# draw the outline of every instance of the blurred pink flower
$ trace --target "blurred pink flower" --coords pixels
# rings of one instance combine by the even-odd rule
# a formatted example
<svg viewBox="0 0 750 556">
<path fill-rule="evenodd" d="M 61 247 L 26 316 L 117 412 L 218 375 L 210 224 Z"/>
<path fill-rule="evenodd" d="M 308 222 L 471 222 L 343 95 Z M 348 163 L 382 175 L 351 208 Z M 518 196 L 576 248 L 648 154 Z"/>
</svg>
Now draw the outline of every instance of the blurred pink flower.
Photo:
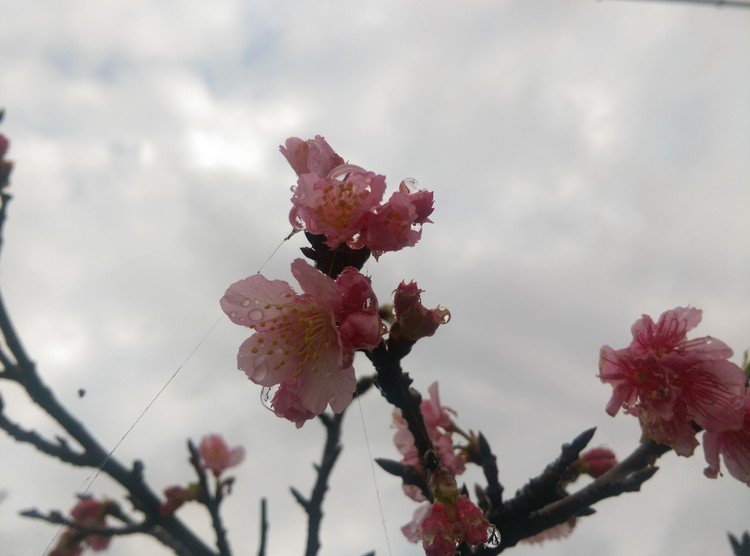
<svg viewBox="0 0 750 556">
<path fill-rule="evenodd" d="M 222 308 L 233 322 L 254 329 L 256 333 L 241 345 L 238 355 L 238 366 L 254 383 L 264 386 L 284 385 L 275 398 L 276 412 L 301 426 L 307 411 L 317 416 L 329 405 L 337 413 L 342 411 L 352 399 L 356 383 L 352 365 L 355 349 L 372 349 L 379 344 L 384 330 L 377 314 L 377 302 L 368 279 L 352 268 L 345 269 L 335 281 L 300 259 L 296 259 L 290 266 L 304 293 L 298 295 L 287 282 L 278 280 L 270 281 L 258 274 L 232 284 L 221 301 Z"/>
<path fill-rule="evenodd" d="M 688 340 L 686 334 L 700 322 L 701 310 L 679 307 L 662 314 L 656 324 L 646 314 L 632 326 L 633 340 L 627 348 L 615 350 L 605 345 L 600 351 L 600 380 L 613 386 L 613 394 L 607 406 L 607 412 L 614 416 L 621 406 L 629 413 L 638 417 L 645 435 L 655 441 L 670 445 L 679 455 L 691 456 L 697 443 L 692 421 L 709 431 L 716 432 L 735 430 L 741 426 L 743 414 L 742 401 L 745 391 L 745 376 L 740 368 L 727 360 L 732 354 L 731 349 L 722 342 L 709 336 Z"/>
<path fill-rule="evenodd" d="M 172 486 L 162 490 L 166 500 L 161 503 L 159 510 L 162 517 L 169 517 L 178 509 L 188 501 L 196 499 L 190 489 L 179 486 Z"/>
<path fill-rule="evenodd" d="M 82 543 L 80 540 L 76 540 L 77 536 L 77 532 L 72 529 L 66 529 L 60 537 L 56 545 L 48 554 L 48 556 L 82 556 L 84 548 Z"/>
<path fill-rule="evenodd" d="M 466 461 L 464 451 L 454 448 L 452 438 L 454 423 L 451 415 L 457 415 L 453 409 L 441 405 L 438 383 L 434 381 L 428 388 L 430 397 L 423 400 L 420 408 L 423 415 L 428 434 L 439 457 L 441 465 L 453 476 L 463 473 Z M 406 422 L 399 409 L 394 409 L 393 414 L 393 426 L 397 429 L 393 440 L 402 458 L 401 463 L 411 466 L 422 472 L 422 467 L 414 441 L 413 436 L 409 430 Z M 404 489 L 405 494 L 414 500 L 420 502 L 426 500 L 418 488 L 405 484 Z"/>
<path fill-rule="evenodd" d="M 211 434 L 203 437 L 199 445 L 198 450 L 205 468 L 211 470 L 217 478 L 227 469 L 236 466 L 244 460 L 245 455 L 245 451 L 243 447 L 229 448 L 221 436 L 216 434 Z"/>
<path fill-rule="evenodd" d="M 10 175 L 13 168 L 13 163 L 5 159 L 5 155 L 9 147 L 10 143 L 6 136 L 0 133 L 0 189 L 2 189 L 8 185 Z"/>
<path fill-rule="evenodd" d="M 71 528 L 65 531 L 61 537 L 56 547 L 50 554 L 58 556 L 77 556 L 82 553 L 83 548 L 87 546 L 95 551 L 105 550 L 110 545 L 111 537 L 93 534 L 86 535 L 81 541 L 73 541 L 79 535 L 76 529 Z M 93 498 L 81 498 L 70 512 L 71 517 L 73 522 L 86 528 L 101 529 L 106 528 L 106 516 L 109 510 L 109 503 L 105 501 L 100 501 Z"/>
<path fill-rule="evenodd" d="M 703 434 L 703 446 L 706 460 L 709 465 L 704 472 L 707 477 L 716 478 L 720 471 L 719 455 L 721 454 L 728 471 L 732 476 L 750 486 L 750 391 L 745 395 L 744 404 L 744 419 L 742 428 L 717 433 L 708 431 Z"/>
</svg>

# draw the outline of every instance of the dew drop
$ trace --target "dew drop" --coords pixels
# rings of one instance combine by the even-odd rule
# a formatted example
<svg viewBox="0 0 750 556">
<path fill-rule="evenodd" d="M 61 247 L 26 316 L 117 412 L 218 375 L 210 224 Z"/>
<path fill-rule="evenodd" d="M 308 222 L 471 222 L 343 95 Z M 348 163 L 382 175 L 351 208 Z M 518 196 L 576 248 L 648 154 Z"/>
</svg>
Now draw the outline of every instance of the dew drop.
<svg viewBox="0 0 750 556">
<path fill-rule="evenodd" d="M 229 316 L 232 318 L 235 318 L 237 316 L 236 313 L 237 312 L 230 312 Z"/>
<path fill-rule="evenodd" d="M 259 309 L 252 309 L 248 314 L 248 316 L 251 320 L 258 321 L 262 319 L 264 315 L 263 311 Z"/>
<path fill-rule="evenodd" d="M 248 307 L 251 303 L 252 302 L 251 299 L 247 298 L 241 303 L 242 307 Z"/>
<path fill-rule="evenodd" d="M 488 539 L 484 546 L 491 548 L 495 548 L 499 546 L 501 541 L 501 537 L 499 532 L 494 525 L 490 525 L 488 529 Z"/>
<path fill-rule="evenodd" d="M 273 412 L 272 400 L 276 392 L 278 391 L 279 385 L 275 385 L 273 386 L 267 386 L 262 388 L 260 396 L 261 401 L 264 407 Z"/>
<path fill-rule="evenodd" d="M 418 191 L 418 189 L 419 185 L 417 180 L 413 178 L 405 178 L 402 182 L 403 185 L 408 189 L 410 193 L 414 193 Z"/>
</svg>

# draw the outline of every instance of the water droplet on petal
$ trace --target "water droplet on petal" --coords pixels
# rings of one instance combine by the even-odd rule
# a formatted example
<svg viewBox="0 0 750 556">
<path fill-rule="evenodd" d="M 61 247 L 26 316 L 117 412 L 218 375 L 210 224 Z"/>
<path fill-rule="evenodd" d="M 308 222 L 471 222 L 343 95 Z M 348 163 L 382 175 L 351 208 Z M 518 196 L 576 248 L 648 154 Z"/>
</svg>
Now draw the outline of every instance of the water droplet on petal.
<svg viewBox="0 0 750 556">
<path fill-rule="evenodd" d="M 247 307 L 251 304 L 252 300 L 248 298 L 242 301 L 242 307 Z"/>
<path fill-rule="evenodd" d="M 263 311 L 259 309 L 252 309 L 248 314 L 248 316 L 251 320 L 258 321 L 262 319 L 264 315 Z"/>
<path fill-rule="evenodd" d="M 260 398 L 262 403 L 268 410 L 273 411 L 272 400 L 275 394 L 279 387 L 279 385 L 276 385 L 268 387 L 270 386 L 263 387 L 261 391 Z"/>
<path fill-rule="evenodd" d="M 230 312 L 229 316 L 231 317 L 229 318 L 235 318 L 237 316 L 236 313 L 237 312 Z"/>
<path fill-rule="evenodd" d="M 417 180 L 413 178 L 405 178 L 402 182 L 402 184 L 406 187 L 409 192 L 410 193 L 414 193 L 418 191 L 419 185 Z"/>
</svg>

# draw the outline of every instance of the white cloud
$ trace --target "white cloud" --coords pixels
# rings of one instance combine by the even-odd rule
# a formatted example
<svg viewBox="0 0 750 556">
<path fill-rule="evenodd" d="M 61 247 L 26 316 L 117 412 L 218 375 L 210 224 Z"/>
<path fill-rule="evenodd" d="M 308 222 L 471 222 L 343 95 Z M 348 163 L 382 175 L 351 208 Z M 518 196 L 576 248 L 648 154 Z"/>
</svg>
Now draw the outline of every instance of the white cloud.
<svg viewBox="0 0 750 556">
<path fill-rule="evenodd" d="M 386 174 L 391 188 L 408 175 L 436 191 L 436 212 L 418 247 L 367 264 L 377 292 L 384 300 L 400 279 L 417 278 L 429 304 L 446 304 L 455 318 L 434 338 L 418 345 L 405 363 L 420 389 L 439 378 L 445 402 L 459 410 L 461 425 L 486 432 L 501 460 L 501 478 L 510 492 L 554 457 L 561 443 L 597 423 L 597 439 L 624 454 L 639 438 L 633 418 L 609 419 L 603 410 L 610 391 L 594 377 L 600 345 L 624 346 L 634 319 L 687 302 L 705 309 L 701 334 L 712 334 L 740 350 L 747 346 L 750 222 L 747 218 L 750 135 L 747 13 L 638 2 L 436 2 L 429 11 L 414 1 L 363 6 L 341 1 L 226 3 L 161 2 L 4 3 L 0 15 L 9 24 L 0 37 L 0 102 L 8 111 L 1 130 L 13 139 L 11 156 L 17 163 L 2 258 L 2 293 L 39 368 L 64 401 L 111 447 L 219 316 L 218 299 L 230 282 L 254 273 L 288 232 L 288 189 L 295 179 L 276 148 L 287 136 L 323 134 L 346 159 Z M 217 430 L 249 450 L 226 514 L 235 552 L 256 550 L 259 496 L 270 498 L 270 553 L 298 554 L 306 521 L 287 492 L 290 484 L 307 491 L 323 433 L 314 422 L 297 431 L 261 407 L 258 390 L 235 367 L 235 353 L 246 333 L 223 321 L 208 338 L 116 454 L 125 462 L 144 456 L 148 478 L 156 489 L 191 480 L 183 440 Z M 550 555 L 701 553 L 728 551 L 724 533 L 748 527 L 747 494 L 735 480 L 703 480 L 700 456 L 687 460 L 669 457 L 643 493 L 610 500 L 567 541 L 544 546 Z M 88 471 L 72 470 L 1 437 L 0 490 L 5 489 L 0 536 L 19 555 L 42 553 L 53 528 L 19 518 L 13 512 L 29 507 L 66 509 Z M 358 407 L 347 414 L 345 449 L 327 500 L 323 554 L 387 553 Z M 395 481 L 375 471 L 393 554 L 419 554 L 397 531 L 414 510 Z M 373 392 L 361 402 L 372 455 L 395 458 L 387 404 Z M 284 244 L 263 269 L 267 276 L 289 280 L 289 264 L 305 241 L 300 234 Z M 163 554 L 154 542 L 135 538 L 115 540 L 109 554 Z M 35 412 L 20 408 L 24 398 L 0 385 L 20 421 L 52 431 Z M 122 499 L 119 489 L 99 478 L 93 491 Z M 188 510 L 189 519 L 210 539 L 206 516 Z M 538 554 L 538 547 L 518 547 L 516 554 Z"/>
</svg>

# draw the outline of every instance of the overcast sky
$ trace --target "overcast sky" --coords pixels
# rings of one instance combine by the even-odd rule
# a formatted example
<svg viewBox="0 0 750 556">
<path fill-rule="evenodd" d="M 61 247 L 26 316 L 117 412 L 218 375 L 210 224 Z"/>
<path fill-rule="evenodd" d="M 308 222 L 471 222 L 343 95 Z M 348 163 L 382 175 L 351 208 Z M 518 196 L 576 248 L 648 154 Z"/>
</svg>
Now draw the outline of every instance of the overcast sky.
<svg viewBox="0 0 750 556">
<path fill-rule="evenodd" d="M 383 302 L 401 279 L 417 279 L 426 304 L 447 306 L 454 317 L 434 338 L 421 341 L 404 363 L 421 391 L 439 379 L 445 403 L 456 409 L 461 427 L 484 431 L 498 456 L 502 481 L 510 494 L 557 455 L 560 445 L 591 425 L 600 427 L 594 440 L 626 455 L 640 438 L 636 419 L 604 414 L 611 389 L 596 379 L 599 347 L 627 345 L 630 326 L 639 316 L 689 304 L 705 311 L 697 335 L 714 335 L 735 348 L 735 363 L 750 344 L 750 10 L 611 0 L 303 1 L 212 2 L 156 1 L 0 1 L 0 103 L 8 112 L 0 130 L 11 138 L 15 169 L 0 275 L 7 306 L 41 373 L 62 400 L 108 448 L 116 443 L 163 384 L 221 315 L 218 301 L 229 284 L 256 272 L 290 229 L 287 218 L 293 173 L 277 150 L 286 137 L 322 134 L 345 159 L 387 176 L 391 189 L 406 176 L 435 191 L 435 212 L 417 247 L 367 263 L 375 291 Z M 235 554 L 252 554 L 258 545 L 258 499 L 269 497 L 271 555 L 298 555 L 304 542 L 305 516 L 288 493 L 289 484 L 309 493 L 322 444 L 322 426 L 312 421 L 299 431 L 261 406 L 258 388 L 236 370 L 236 350 L 248 333 L 223 319 L 115 454 L 126 463 L 143 458 L 149 483 L 156 489 L 193 480 L 183 442 L 215 431 L 248 450 L 224 512 Z M 730 477 L 709 481 L 700 449 L 690 460 L 668 454 L 643 492 L 606 501 L 564 542 L 514 549 L 520 555 L 730 554 L 725 532 L 750 528 L 750 490 Z M 400 483 L 370 465 L 370 456 L 396 458 L 388 405 L 374 390 L 346 413 L 344 451 L 332 479 L 321 538 L 325 555 L 419 555 L 398 531 L 417 507 L 400 492 Z M 0 556 L 39 556 L 56 531 L 53 527 L 18 517 L 21 508 L 69 509 L 90 471 L 67 467 L 0 435 L 0 489 L 9 493 L 0 506 Z M 0 384 L 7 412 L 24 425 L 53 435 L 59 432 L 10 385 Z M 297 236 L 283 245 L 262 271 L 271 279 L 290 279 L 289 266 L 305 239 Z M 167 554 L 151 539 L 115 539 L 109 555 Z M 179 511 L 210 539 L 209 521 L 198 507 Z M 124 502 L 122 490 L 100 477 L 91 492 Z M 372 372 L 367 360 L 356 360 L 358 375 Z"/>
</svg>

